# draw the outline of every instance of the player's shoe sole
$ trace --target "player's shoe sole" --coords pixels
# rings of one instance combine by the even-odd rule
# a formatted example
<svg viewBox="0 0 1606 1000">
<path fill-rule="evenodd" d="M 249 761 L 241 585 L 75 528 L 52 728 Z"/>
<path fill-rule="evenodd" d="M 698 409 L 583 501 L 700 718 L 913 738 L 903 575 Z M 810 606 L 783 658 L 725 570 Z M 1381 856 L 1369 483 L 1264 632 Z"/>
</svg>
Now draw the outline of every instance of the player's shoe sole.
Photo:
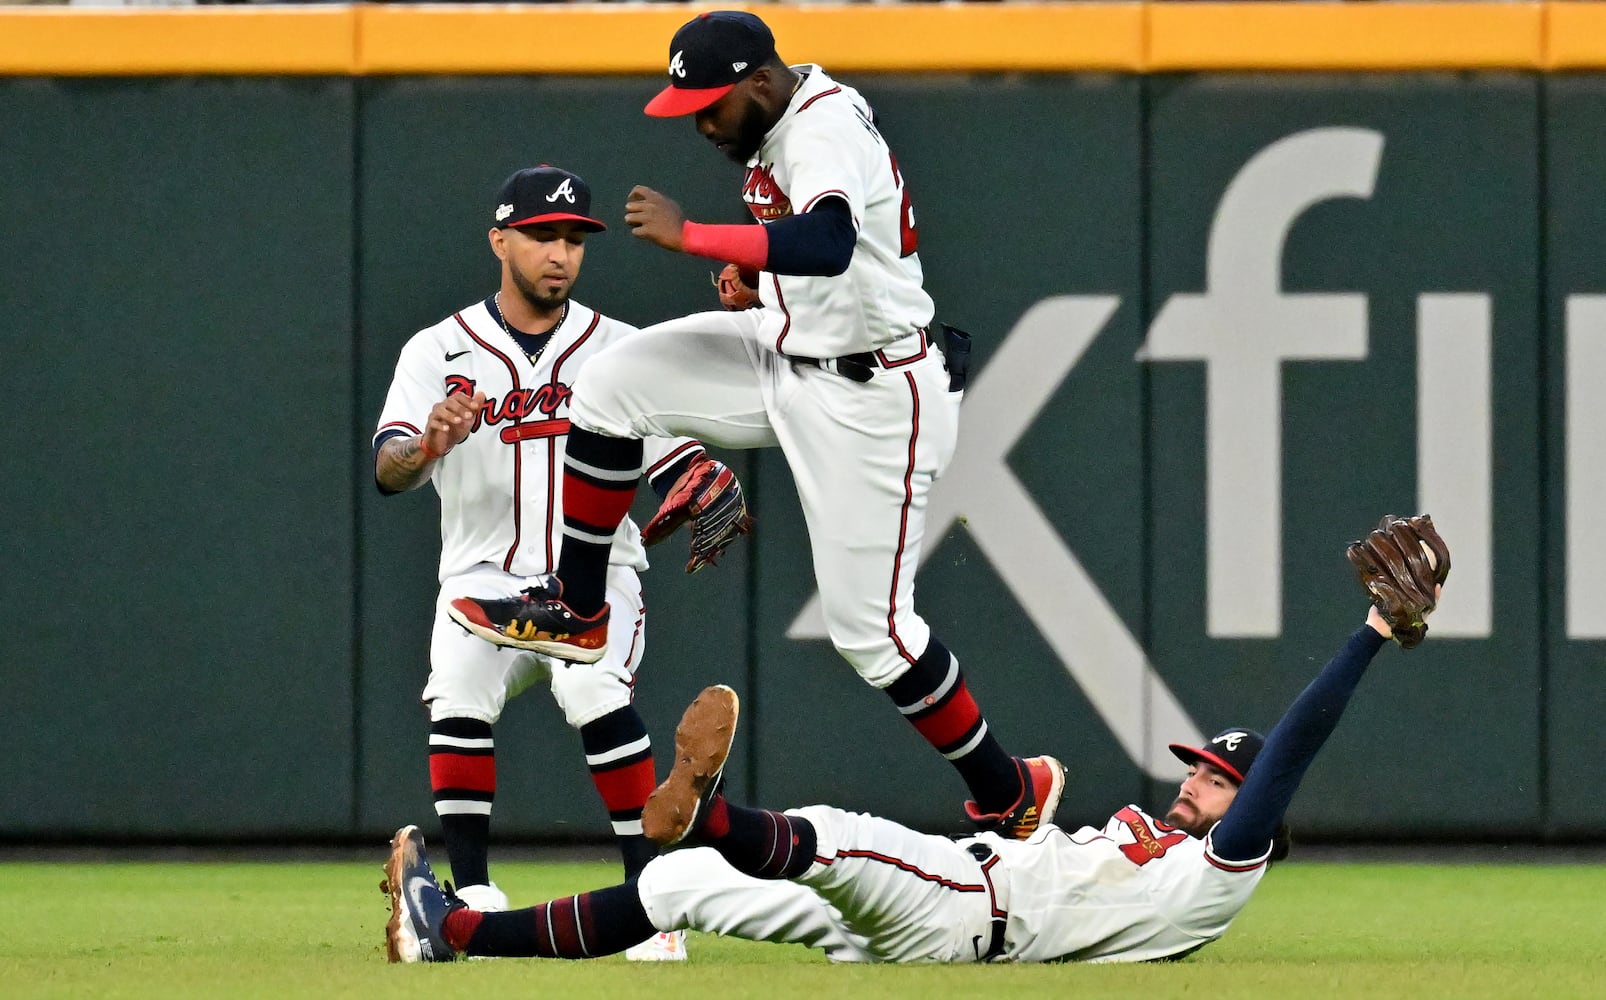
<svg viewBox="0 0 1606 1000">
<path fill-rule="evenodd" d="M 417 827 L 410 825 L 399 829 L 392 839 L 380 889 L 389 895 L 391 912 L 386 928 L 386 952 L 389 962 L 442 962 L 455 960 L 455 953 L 445 941 L 441 926 L 451 905 L 440 888 L 423 853 L 423 838 Z"/>
<path fill-rule="evenodd" d="M 716 793 L 723 768 L 729 756 L 739 713 L 739 700 L 734 690 L 724 685 L 716 685 L 704 689 L 685 711 L 675 733 L 675 760 L 667 778 L 649 795 L 642 814 L 643 833 L 650 840 L 665 847 L 679 843 L 693 830 L 706 805 Z"/>
<path fill-rule="evenodd" d="M 687 957 L 685 941 L 686 933 L 683 929 L 678 931 L 661 932 L 635 946 L 626 949 L 624 955 L 627 961 L 636 962 L 672 962 L 685 961 Z"/>
<path fill-rule="evenodd" d="M 592 618 L 582 618 L 557 599 L 532 599 L 524 597 L 485 599 L 464 597 L 453 600 L 447 609 L 450 617 L 472 633 L 498 646 L 527 650 L 578 663 L 593 663 L 601 659 L 607 652 L 607 627 L 610 613 L 607 604 Z"/>
</svg>

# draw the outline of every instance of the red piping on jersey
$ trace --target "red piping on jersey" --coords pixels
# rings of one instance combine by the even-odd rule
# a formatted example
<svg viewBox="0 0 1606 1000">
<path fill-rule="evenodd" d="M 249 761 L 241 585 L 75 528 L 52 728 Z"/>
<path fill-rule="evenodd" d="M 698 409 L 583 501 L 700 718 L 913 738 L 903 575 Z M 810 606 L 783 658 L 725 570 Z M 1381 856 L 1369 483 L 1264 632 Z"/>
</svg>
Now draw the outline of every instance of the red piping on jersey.
<svg viewBox="0 0 1606 1000">
<path fill-rule="evenodd" d="M 501 429 L 499 436 L 504 443 L 515 444 L 523 440 L 548 438 L 566 435 L 570 429 L 570 421 L 566 419 L 547 419 L 525 424 L 515 424 Z"/>
<path fill-rule="evenodd" d="M 511 572 L 511 565 L 520 545 L 522 530 L 521 520 L 522 474 L 521 449 L 514 446 L 512 450 L 513 466 L 513 497 L 512 510 L 514 529 L 514 538 L 501 566 L 504 572 Z M 479 336 L 466 322 L 460 313 L 454 313 L 453 318 L 471 339 L 502 361 L 508 370 L 515 392 L 521 389 L 517 368 L 509 357 Z M 515 418 L 516 427 L 520 418 Z"/>
<path fill-rule="evenodd" d="M 917 658 L 910 653 L 897 633 L 895 622 L 897 592 L 902 560 L 905 548 L 910 508 L 912 504 L 912 482 L 916 461 L 916 448 L 919 430 L 920 406 L 918 388 L 912 374 L 907 372 L 905 376 L 911 391 L 913 404 L 912 411 L 912 423 L 908 449 L 908 461 L 903 482 L 905 495 L 901 508 L 898 541 L 894 559 L 891 586 L 889 594 L 887 622 L 889 636 L 893 641 L 899 653 L 912 666 Z"/>
<path fill-rule="evenodd" d="M 630 668 L 636 654 L 644 621 L 645 613 L 644 600 L 642 600 L 635 623 L 630 648 L 627 654 L 624 665 L 631 678 L 630 687 L 633 701 L 634 672 Z"/>
<path fill-rule="evenodd" d="M 884 349 L 878 350 L 876 353 L 882 367 L 889 370 L 912 364 L 926 357 L 928 350 L 928 341 L 926 330 L 923 328 L 918 331 L 920 342 L 920 349 L 918 353 L 896 361 L 889 360 Z"/>
<path fill-rule="evenodd" d="M 593 319 L 585 331 L 577 338 L 575 342 L 562 353 L 554 363 L 552 372 L 551 381 L 555 386 L 559 381 L 559 370 L 563 364 L 594 332 L 600 323 L 601 314 L 594 311 Z"/>
<path fill-rule="evenodd" d="M 1007 917 L 1007 913 L 998 905 L 996 891 L 990 873 L 991 869 L 1001 861 L 1000 857 L 995 854 L 981 866 L 981 871 L 986 884 L 991 910 L 991 915 L 996 919 L 1002 919 Z"/>
<path fill-rule="evenodd" d="M 841 88 L 839 84 L 807 100 L 798 108 L 797 114 L 800 114 L 817 101 L 841 92 Z"/>
<path fill-rule="evenodd" d="M 814 857 L 816 862 L 826 866 L 832 865 L 836 860 L 852 858 L 874 861 L 887 864 L 907 873 L 914 874 L 917 878 L 960 892 L 988 892 L 988 886 L 981 884 L 968 884 L 954 881 L 945 877 L 923 870 L 909 862 L 873 851 L 861 850 L 838 850 L 833 858 Z"/>
<path fill-rule="evenodd" d="M 803 207 L 802 212 L 806 212 L 812 209 L 818 202 L 827 197 L 836 196 L 842 198 L 845 202 L 848 196 L 844 191 L 837 189 L 833 189 L 818 194 L 813 198 Z M 857 228 L 857 220 L 855 220 L 855 225 Z"/>
<path fill-rule="evenodd" d="M 1241 865 L 1234 865 L 1217 859 L 1207 850 L 1204 855 L 1205 859 L 1216 868 L 1231 873 L 1240 873 L 1252 871 L 1265 865 L 1265 859 Z"/>
<path fill-rule="evenodd" d="M 410 423 L 403 421 L 391 421 L 379 427 L 374 436 L 376 439 L 388 429 L 404 429 L 418 436 L 422 436 L 422 431 Z"/>
<path fill-rule="evenodd" d="M 779 281 L 779 276 L 772 273 L 771 275 L 777 302 L 777 306 L 781 311 L 785 319 L 782 330 L 776 341 L 776 351 L 783 354 L 782 345 L 789 332 L 791 319 L 790 314 L 785 304 Z"/>
</svg>

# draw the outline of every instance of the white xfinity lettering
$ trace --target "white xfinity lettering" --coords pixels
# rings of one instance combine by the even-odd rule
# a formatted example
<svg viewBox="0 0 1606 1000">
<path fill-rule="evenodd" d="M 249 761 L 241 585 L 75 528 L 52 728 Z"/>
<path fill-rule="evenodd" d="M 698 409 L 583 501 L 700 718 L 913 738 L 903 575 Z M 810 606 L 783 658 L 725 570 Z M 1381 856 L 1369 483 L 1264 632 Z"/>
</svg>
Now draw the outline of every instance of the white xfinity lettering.
<svg viewBox="0 0 1606 1000">
<path fill-rule="evenodd" d="M 1281 632 L 1282 361 L 1287 360 L 1365 360 L 1367 349 L 1367 297 L 1361 293 L 1286 293 L 1281 290 L 1281 257 L 1293 223 L 1311 206 L 1338 197 L 1370 198 L 1383 148 L 1383 136 L 1374 130 L 1334 127 L 1298 132 L 1270 145 L 1251 158 L 1228 185 L 1215 215 L 1208 240 L 1206 291 L 1173 295 L 1152 321 L 1139 361 L 1205 361 L 1207 402 L 1207 632 L 1212 637 L 1277 637 Z"/>
</svg>

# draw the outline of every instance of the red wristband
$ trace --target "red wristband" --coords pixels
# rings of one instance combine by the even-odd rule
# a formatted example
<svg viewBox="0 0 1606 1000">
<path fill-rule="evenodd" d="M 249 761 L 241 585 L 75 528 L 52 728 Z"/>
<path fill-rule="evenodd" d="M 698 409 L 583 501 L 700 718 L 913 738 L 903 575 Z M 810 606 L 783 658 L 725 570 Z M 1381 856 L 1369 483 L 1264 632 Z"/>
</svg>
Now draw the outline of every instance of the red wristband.
<svg viewBox="0 0 1606 1000">
<path fill-rule="evenodd" d="M 768 235 L 763 225 L 729 225 L 703 224 L 685 221 L 682 228 L 682 249 L 687 253 L 735 264 L 742 268 L 759 271 L 764 269 L 768 254 Z"/>
<path fill-rule="evenodd" d="M 427 458 L 431 460 L 438 460 L 445 456 L 446 452 L 436 452 L 429 448 L 426 437 L 420 434 L 419 441 L 419 450 Z"/>
</svg>

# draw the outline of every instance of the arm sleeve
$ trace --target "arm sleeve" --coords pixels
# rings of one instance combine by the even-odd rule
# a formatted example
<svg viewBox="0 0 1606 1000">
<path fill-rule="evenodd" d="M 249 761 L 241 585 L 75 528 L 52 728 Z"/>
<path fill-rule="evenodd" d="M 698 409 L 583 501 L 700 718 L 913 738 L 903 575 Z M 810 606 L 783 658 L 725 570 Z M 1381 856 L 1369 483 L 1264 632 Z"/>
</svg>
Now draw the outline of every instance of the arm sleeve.
<svg viewBox="0 0 1606 1000">
<path fill-rule="evenodd" d="M 769 247 L 765 270 L 775 274 L 794 275 L 835 276 L 845 272 L 851 260 L 857 237 L 848 203 L 840 196 L 828 196 L 817 202 L 814 208 L 802 214 L 785 217 L 768 225 Z"/>
<path fill-rule="evenodd" d="M 682 229 L 683 250 L 690 254 L 733 263 L 745 269 L 765 270 L 775 274 L 833 276 L 846 272 L 858 237 L 846 201 L 835 195 L 822 200 L 812 211 L 787 217 L 760 227 L 749 225 L 720 225 L 686 222 Z"/>
<path fill-rule="evenodd" d="M 1335 728 L 1372 659 L 1387 641 L 1365 624 L 1352 634 L 1344 646 L 1312 681 L 1275 726 L 1230 807 L 1209 836 L 1215 855 L 1225 861 L 1248 861 L 1264 855 L 1308 767 Z"/>
</svg>

